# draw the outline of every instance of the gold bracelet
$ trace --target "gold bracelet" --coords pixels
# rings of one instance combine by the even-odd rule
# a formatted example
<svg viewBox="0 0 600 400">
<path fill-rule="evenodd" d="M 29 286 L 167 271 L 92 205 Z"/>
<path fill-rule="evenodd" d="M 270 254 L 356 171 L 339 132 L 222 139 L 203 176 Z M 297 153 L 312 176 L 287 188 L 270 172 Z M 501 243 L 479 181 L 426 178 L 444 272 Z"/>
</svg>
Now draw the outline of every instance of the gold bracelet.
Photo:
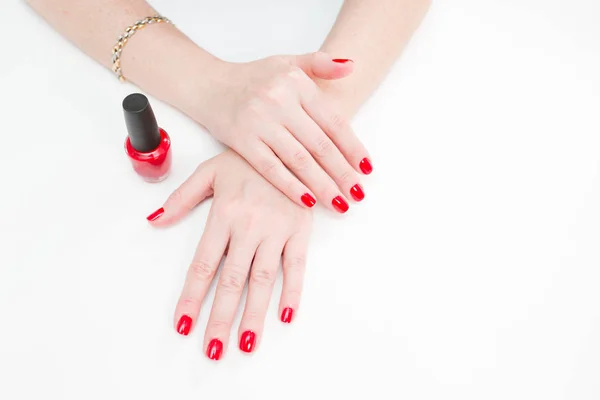
<svg viewBox="0 0 600 400">
<path fill-rule="evenodd" d="M 138 21 L 133 25 L 127 27 L 124 33 L 118 37 L 117 42 L 112 51 L 112 70 L 120 81 L 124 83 L 125 79 L 121 70 L 120 59 L 121 53 L 128 40 L 139 30 L 150 24 L 164 22 L 164 23 L 173 24 L 170 20 L 165 17 L 158 15 L 150 17 Z"/>
</svg>

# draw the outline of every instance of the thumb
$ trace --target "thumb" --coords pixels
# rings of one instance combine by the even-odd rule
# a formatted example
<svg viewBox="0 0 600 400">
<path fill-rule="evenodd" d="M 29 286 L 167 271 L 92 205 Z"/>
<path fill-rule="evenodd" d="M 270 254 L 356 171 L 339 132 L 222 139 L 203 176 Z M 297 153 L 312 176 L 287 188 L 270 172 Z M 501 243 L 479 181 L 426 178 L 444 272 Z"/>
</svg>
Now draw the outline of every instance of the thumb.
<svg viewBox="0 0 600 400">
<path fill-rule="evenodd" d="M 333 58 L 325 52 L 316 52 L 307 54 L 301 55 L 295 57 L 295 64 L 303 70 L 309 77 L 330 80 L 343 78 L 351 74 L 354 68 L 354 62 L 349 59 L 345 59 Z"/>
<path fill-rule="evenodd" d="M 215 173 L 214 163 L 210 160 L 201 164 L 188 179 L 171 194 L 163 206 L 147 217 L 147 219 L 154 227 L 167 226 L 173 224 L 190 212 L 194 207 L 213 194 L 213 185 Z"/>
</svg>

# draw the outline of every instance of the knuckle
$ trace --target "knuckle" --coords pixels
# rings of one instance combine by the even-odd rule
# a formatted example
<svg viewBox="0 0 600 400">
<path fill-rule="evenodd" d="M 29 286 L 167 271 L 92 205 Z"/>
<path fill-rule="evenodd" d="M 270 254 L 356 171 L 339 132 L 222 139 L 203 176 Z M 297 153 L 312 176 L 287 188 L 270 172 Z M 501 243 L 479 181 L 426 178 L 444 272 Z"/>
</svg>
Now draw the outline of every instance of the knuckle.
<svg viewBox="0 0 600 400">
<path fill-rule="evenodd" d="M 244 287 L 246 279 L 245 275 L 235 271 L 228 271 L 221 276 L 218 287 L 222 291 L 230 293 L 238 293 L 242 291 Z"/>
<path fill-rule="evenodd" d="M 244 215 L 240 215 L 237 219 L 234 224 L 234 231 L 243 234 L 248 232 L 252 232 L 256 225 L 256 220 L 254 215 L 250 214 L 246 214 Z M 251 207 L 254 208 L 256 207 Z"/>
<path fill-rule="evenodd" d="M 282 103 L 286 97 L 287 89 L 281 80 L 277 80 L 271 84 L 261 90 L 261 97 L 268 101 L 272 103 Z"/>
<path fill-rule="evenodd" d="M 180 187 L 170 194 L 170 195 L 168 199 L 168 202 L 172 202 L 176 203 L 182 200 L 183 197 Z"/>
<path fill-rule="evenodd" d="M 294 288 L 289 288 L 287 289 L 286 290 L 286 296 L 289 298 L 299 299 L 300 298 L 302 293 L 300 289 Z"/>
<path fill-rule="evenodd" d="M 230 229 L 238 219 L 239 217 L 244 211 L 243 199 L 238 195 L 233 195 L 228 198 L 224 201 L 218 204 L 213 203 L 214 213 L 211 209 L 212 217 L 217 223 L 225 225 Z"/>
<path fill-rule="evenodd" d="M 201 306 L 201 301 L 195 298 L 189 298 L 189 297 L 181 300 L 181 306 L 182 306 L 186 309 L 199 309 Z"/>
<path fill-rule="evenodd" d="M 180 187 L 170 194 L 170 195 L 167 201 L 169 204 L 180 206 L 189 211 L 194 207 L 190 205 L 189 205 L 185 198 L 181 189 Z"/>
<path fill-rule="evenodd" d="M 189 268 L 190 273 L 194 279 L 202 281 L 208 281 L 212 279 L 214 275 L 215 270 L 210 264 L 205 261 L 201 260 L 196 260 L 192 262 Z"/>
<path fill-rule="evenodd" d="M 300 150 L 293 154 L 292 158 L 292 162 L 290 166 L 293 170 L 298 171 L 302 171 L 307 169 L 310 163 L 310 156 L 308 152 Z"/>
<path fill-rule="evenodd" d="M 336 131 L 345 131 L 348 125 L 347 121 L 340 115 L 336 113 L 331 118 L 331 124 L 332 128 Z"/>
<path fill-rule="evenodd" d="M 304 256 L 292 256 L 294 257 L 290 257 L 286 258 L 284 263 L 283 264 L 283 268 L 289 271 L 302 271 L 305 269 L 306 263 L 306 257 Z"/>
<path fill-rule="evenodd" d="M 348 171 L 344 171 L 338 178 L 338 180 L 340 184 L 340 186 L 343 186 L 348 185 L 352 183 L 356 180 L 354 172 Z"/>
<path fill-rule="evenodd" d="M 316 155 L 320 158 L 324 158 L 329 156 L 333 153 L 334 146 L 333 142 L 327 138 L 321 138 L 317 144 L 316 151 Z"/>
<path fill-rule="evenodd" d="M 229 322 L 218 319 L 214 320 L 210 320 L 207 325 L 207 331 L 217 332 L 222 331 L 228 331 L 230 327 L 230 323 L 227 323 Z"/>
<path fill-rule="evenodd" d="M 258 169 L 261 174 L 262 175 L 268 177 L 273 177 L 277 172 L 277 170 L 278 164 L 276 160 L 270 158 L 266 158 L 262 160 L 261 159 Z"/>
<path fill-rule="evenodd" d="M 243 317 L 245 321 L 262 321 L 264 318 L 264 314 L 259 313 L 255 311 L 246 311 Z"/>
<path fill-rule="evenodd" d="M 240 120 L 236 120 L 239 124 L 238 128 L 244 125 L 244 121 L 252 120 L 254 118 L 262 114 L 264 110 L 264 104 L 259 95 L 256 97 L 251 97 L 245 100 L 243 104 L 242 112 Z M 261 93 L 259 90 L 259 94 Z"/>
<path fill-rule="evenodd" d="M 267 287 L 271 287 L 274 283 L 276 278 L 276 272 L 268 269 L 259 268 L 252 271 L 250 279 L 251 284 L 259 286 Z"/>
<path fill-rule="evenodd" d="M 288 78 L 294 81 L 302 81 L 306 75 L 302 69 L 296 66 L 292 65 L 289 69 L 286 74 L 287 78 Z"/>
</svg>

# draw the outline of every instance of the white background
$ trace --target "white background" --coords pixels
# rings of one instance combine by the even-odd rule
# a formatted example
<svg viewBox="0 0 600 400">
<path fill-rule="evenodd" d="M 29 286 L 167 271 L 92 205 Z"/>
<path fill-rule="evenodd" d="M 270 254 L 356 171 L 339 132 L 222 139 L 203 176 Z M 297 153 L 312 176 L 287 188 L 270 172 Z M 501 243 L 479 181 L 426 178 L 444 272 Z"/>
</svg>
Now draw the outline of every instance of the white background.
<svg viewBox="0 0 600 400">
<path fill-rule="evenodd" d="M 156 99 L 152 102 L 160 124 L 173 136 L 174 166 L 170 179 L 158 185 L 144 184 L 132 171 L 123 150 L 125 131 L 119 102 L 136 88 L 121 83 L 46 26 L 21 1 L 1 1 L 0 110 L 1 121 L 0 170 L 0 399 L 143 399 L 226 398 L 303 399 L 309 398 L 598 400 L 600 396 L 600 5 L 597 0 L 438 0 L 400 62 L 354 122 L 355 128 L 372 153 L 375 173 L 364 180 L 367 199 L 342 219 L 319 210 L 316 214 L 302 307 L 292 326 L 280 324 L 277 313 L 278 286 L 259 351 L 248 357 L 235 348 L 237 323 L 229 350 L 221 363 L 208 361 L 202 352 L 202 336 L 212 298 L 206 303 L 195 333 L 186 339 L 173 332 L 172 315 L 187 266 L 202 231 L 210 203 L 203 204 L 188 219 L 168 230 L 152 230 L 144 220 L 199 163 L 221 149 L 198 125 Z M 333 22 L 342 1 L 235 1 L 163 0 L 152 3 L 202 46 L 228 60 L 245 61 L 277 53 L 298 53 L 316 50 Z"/>
</svg>

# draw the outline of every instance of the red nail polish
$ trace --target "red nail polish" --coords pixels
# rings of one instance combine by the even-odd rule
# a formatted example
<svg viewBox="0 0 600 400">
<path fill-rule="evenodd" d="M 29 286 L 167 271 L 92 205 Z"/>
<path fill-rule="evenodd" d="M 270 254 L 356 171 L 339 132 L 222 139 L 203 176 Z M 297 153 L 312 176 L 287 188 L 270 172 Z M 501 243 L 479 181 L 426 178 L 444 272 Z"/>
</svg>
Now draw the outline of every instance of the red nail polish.
<svg viewBox="0 0 600 400">
<path fill-rule="evenodd" d="M 362 172 L 367 175 L 371 173 L 373 170 L 372 165 L 369 159 L 368 158 L 363 158 L 359 164 L 359 167 Z"/>
<path fill-rule="evenodd" d="M 350 190 L 350 193 L 352 197 L 355 201 L 361 201 L 363 200 L 365 196 L 364 192 L 362 188 L 359 184 L 355 184 Z"/>
<path fill-rule="evenodd" d="M 177 332 L 180 334 L 184 336 L 188 335 L 191 329 L 192 323 L 192 318 L 187 315 L 182 315 L 177 325 Z"/>
<path fill-rule="evenodd" d="M 158 127 L 154 114 L 147 98 L 143 94 L 135 93 L 125 97 L 122 105 L 124 112 L 128 135 L 125 144 L 125 149 L 135 172 L 148 182 L 159 182 L 165 179 L 170 171 L 171 163 L 170 138 L 166 131 Z"/>
<path fill-rule="evenodd" d="M 244 332 L 241 336 L 239 344 L 239 349 L 243 351 L 247 353 L 253 352 L 252 351 L 255 345 L 256 338 L 256 334 L 252 331 L 249 330 Z"/>
<path fill-rule="evenodd" d="M 347 212 L 349 208 L 349 206 L 347 202 L 340 196 L 336 196 L 332 201 L 333 206 L 338 212 L 343 213 Z"/>
<path fill-rule="evenodd" d="M 343 64 L 349 62 L 353 62 L 352 60 L 348 59 L 333 59 L 332 61 L 336 63 L 340 63 Z"/>
<path fill-rule="evenodd" d="M 316 203 L 316 201 L 313 196 L 308 193 L 306 193 L 301 196 L 301 200 L 307 207 L 312 208 Z"/>
<path fill-rule="evenodd" d="M 160 207 L 162 208 L 160 208 L 148 216 L 146 217 L 148 221 L 154 221 L 160 217 L 164 212 L 164 208 Z"/>
<path fill-rule="evenodd" d="M 218 339 L 212 339 L 209 343 L 206 354 L 209 359 L 214 360 L 219 360 L 222 354 L 223 348 L 223 343 Z"/>
<path fill-rule="evenodd" d="M 291 323 L 291 322 L 293 315 L 293 309 L 289 307 L 286 308 L 285 307 L 281 315 L 281 321 L 284 323 Z"/>
</svg>

